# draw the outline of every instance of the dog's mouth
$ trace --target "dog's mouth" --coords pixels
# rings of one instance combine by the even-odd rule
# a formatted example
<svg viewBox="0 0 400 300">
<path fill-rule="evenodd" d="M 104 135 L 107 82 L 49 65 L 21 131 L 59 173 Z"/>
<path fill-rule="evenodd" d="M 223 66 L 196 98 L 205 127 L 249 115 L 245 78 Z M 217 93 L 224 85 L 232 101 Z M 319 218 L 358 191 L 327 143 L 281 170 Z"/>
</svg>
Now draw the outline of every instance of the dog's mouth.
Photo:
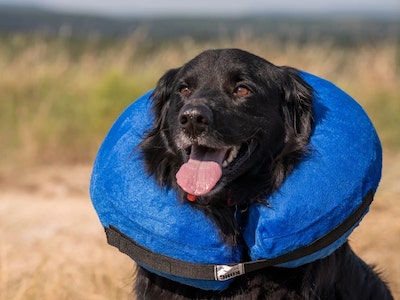
<svg viewBox="0 0 400 300">
<path fill-rule="evenodd" d="M 236 173 L 238 169 L 247 159 L 256 147 L 255 139 L 248 142 L 244 143 L 239 146 L 235 146 L 220 148 L 213 148 L 194 144 L 185 149 L 188 158 L 187 162 L 181 166 L 176 175 L 177 183 L 183 190 L 189 194 L 197 196 L 205 195 L 215 188 L 221 178 L 221 177 Z"/>
</svg>

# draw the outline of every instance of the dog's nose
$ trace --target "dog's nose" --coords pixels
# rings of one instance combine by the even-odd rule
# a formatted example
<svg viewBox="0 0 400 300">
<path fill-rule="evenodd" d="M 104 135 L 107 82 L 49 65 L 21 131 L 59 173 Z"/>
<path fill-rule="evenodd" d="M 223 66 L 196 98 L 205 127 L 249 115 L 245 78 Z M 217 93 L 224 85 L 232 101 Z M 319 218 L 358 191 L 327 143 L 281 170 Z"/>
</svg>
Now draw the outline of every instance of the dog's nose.
<svg viewBox="0 0 400 300">
<path fill-rule="evenodd" d="M 181 127 L 185 133 L 193 137 L 197 136 L 207 130 L 207 128 L 211 125 L 212 121 L 212 116 L 213 118 L 212 112 L 207 106 L 203 105 L 185 105 L 181 110 L 179 114 L 179 122 Z"/>
</svg>

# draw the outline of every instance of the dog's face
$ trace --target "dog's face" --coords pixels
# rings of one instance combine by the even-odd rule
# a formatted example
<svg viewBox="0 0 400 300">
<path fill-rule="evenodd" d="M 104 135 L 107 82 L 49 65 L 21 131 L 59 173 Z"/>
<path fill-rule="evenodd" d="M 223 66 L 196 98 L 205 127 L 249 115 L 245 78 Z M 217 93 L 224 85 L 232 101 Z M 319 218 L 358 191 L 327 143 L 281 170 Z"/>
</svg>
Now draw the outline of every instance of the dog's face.
<svg viewBox="0 0 400 300">
<path fill-rule="evenodd" d="M 160 184 L 171 186 L 199 202 L 217 205 L 231 205 L 242 201 L 245 196 L 250 199 L 273 190 L 282 179 L 284 173 L 292 168 L 291 160 L 295 161 L 307 143 L 310 134 L 312 90 L 300 77 L 294 69 L 275 66 L 259 57 L 237 49 L 205 51 L 180 68 L 170 70 L 160 80 L 153 94 L 153 109 L 155 116 L 154 128 L 149 132 L 141 144 L 148 171 L 155 176 Z"/>
</svg>

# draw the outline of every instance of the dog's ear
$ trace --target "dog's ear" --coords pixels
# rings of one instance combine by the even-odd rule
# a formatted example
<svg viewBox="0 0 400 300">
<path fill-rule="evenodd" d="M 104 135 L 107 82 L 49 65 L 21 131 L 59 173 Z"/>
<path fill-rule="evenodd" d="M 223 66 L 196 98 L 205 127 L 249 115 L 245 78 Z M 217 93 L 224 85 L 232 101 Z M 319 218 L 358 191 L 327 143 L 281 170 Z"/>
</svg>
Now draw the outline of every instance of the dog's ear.
<svg viewBox="0 0 400 300">
<path fill-rule="evenodd" d="M 282 90 L 284 98 L 283 113 L 286 125 L 288 130 L 293 132 L 297 136 L 301 135 L 307 136 L 311 135 L 313 108 L 312 103 L 314 95 L 313 94 L 313 88 L 308 83 L 303 80 L 296 69 L 288 67 L 281 67 L 283 78 Z"/>
<path fill-rule="evenodd" d="M 156 128 L 161 128 L 163 123 L 166 116 L 169 105 L 171 93 L 173 92 L 173 83 L 175 79 L 176 75 L 181 68 L 177 68 L 175 69 L 171 69 L 166 72 L 159 80 L 155 89 L 152 94 L 151 98 L 153 99 L 152 109 L 155 117 L 155 121 L 154 126 Z"/>
<path fill-rule="evenodd" d="M 144 158 L 146 170 L 149 174 L 153 175 L 156 180 L 161 186 L 172 185 L 176 172 L 171 171 L 171 170 L 177 158 L 175 152 L 170 144 L 170 140 L 168 136 L 168 130 L 165 130 L 165 121 L 167 117 L 168 110 L 170 103 L 170 97 L 173 90 L 173 83 L 179 69 L 171 69 L 164 74 L 160 79 L 151 97 L 153 101 L 152 106 L 154 117 L 154 121 L 153 128 L 145 133 L 142 141 L 138 146 Z"/>
<path fill-rule="evenodd" d="M 309 149 L 309 139 L 311 135 L 313 123 L 313 106 L 314 90 L 308 83 L 303 80 L 296 69 L 288 67 L 280 67 L 280 86 L 283 100 L 282 113 L 286 129 L 285 145 L 282 151 L 275 159 L 274 174 L 273 172 L 272 180 L 275 190 L 279 187 L 298 161 L 300 160 Z"/>
</svg>

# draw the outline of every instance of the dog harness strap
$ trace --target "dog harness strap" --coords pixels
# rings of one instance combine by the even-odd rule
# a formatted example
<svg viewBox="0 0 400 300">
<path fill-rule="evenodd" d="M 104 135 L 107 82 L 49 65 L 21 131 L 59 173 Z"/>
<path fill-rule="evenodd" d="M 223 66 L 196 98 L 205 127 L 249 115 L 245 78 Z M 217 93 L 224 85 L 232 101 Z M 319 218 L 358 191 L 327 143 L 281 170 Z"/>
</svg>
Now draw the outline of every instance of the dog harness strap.
<svg viewBox="0 0 400 300">
<path fill-rule="evenodd" d="M 361 205 L 342 223 L 327 234 L 311 244 L 284 255 L 275 258 L 246 262 L 235 264 L 220 265 L 193 263 L 180 260 L 163 255 L 152 251 L 140 245 L 111 225 L 105 228 L 108 243 L 118 248 L 121 252 L 126 254 L 139 264 L 147 267 L 161 273 L 193 279 L 225 281 L 241 275 L 269 267 L 278 265 L 310 255 L 327 247 L 338 239 L 349 230 L 360 220 L 367 211 L 373 199 L 373 192 L 371 189 L 364 198 Z"/>
</svg>

